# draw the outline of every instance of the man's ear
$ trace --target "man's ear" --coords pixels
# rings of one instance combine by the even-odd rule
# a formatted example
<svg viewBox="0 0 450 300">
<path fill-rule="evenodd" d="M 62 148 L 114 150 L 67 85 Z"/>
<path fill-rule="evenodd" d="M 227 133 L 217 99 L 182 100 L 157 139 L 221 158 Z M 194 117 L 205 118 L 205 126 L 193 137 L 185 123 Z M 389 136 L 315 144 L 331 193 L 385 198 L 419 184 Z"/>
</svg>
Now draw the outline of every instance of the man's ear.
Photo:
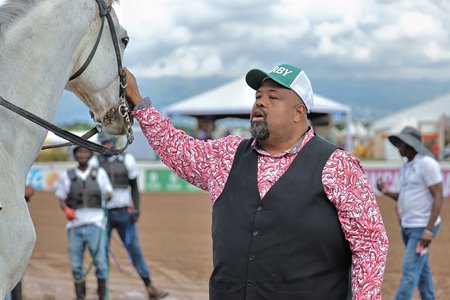
<svg viewBox="0 0 450 300">
<path fill-rule="evenodd" d="M 296 123 L 301 121 L 303 117 L 307 115 L 307 111 L 306 106 L 302 103 L 297 103 L 299 104 L 295 106 L 295 115 L 294 122 L 296 122 Z"/>
</svg>

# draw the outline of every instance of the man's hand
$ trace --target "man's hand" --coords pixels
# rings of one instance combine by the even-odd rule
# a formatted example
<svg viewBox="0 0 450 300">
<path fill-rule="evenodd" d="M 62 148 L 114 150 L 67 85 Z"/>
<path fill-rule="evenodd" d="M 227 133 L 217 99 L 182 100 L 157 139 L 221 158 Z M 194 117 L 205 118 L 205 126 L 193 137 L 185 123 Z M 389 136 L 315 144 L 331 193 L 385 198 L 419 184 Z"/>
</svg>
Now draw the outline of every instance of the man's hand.
<svg viewBox="0 0 450 300">
<path fill-rule="evenodd" d="M 425 229 L 422 234 L 421 237 L 420 243 L 423 248 L 427 248 L 430 244 L 433 238 L 433 232 L 427 229 Z"/>
<path fill-rule="evenodd" d="M 131 219 L 129 219 L 131 223 L 136 223 L 138 220 L 140 214 L 139 210 L 137 210 L 133 208 L 129 207 L 131 208 L 128 208 L 129 218 Z"/>
<path fill-rule="evenodd" d="M 24 196 L 27 202 L 31 199 L 29 198 L 34 195 L 34 188 L 30 185 L 26 185 L 25 187 L 25 191 Z"/>
<path fill-rule="evenodd" d="M 75 214 L 73 209 L 69 207 L 65 207 L 64 210 L 64 214 L 65 212 L 66 218 L 70 221 L 71 221 L 75 219 Z"/>
<path fill-rule="evenodd" d="M 377 189 L 383 194 L 387 193 L 386 192 L 386 189 L 384 181 L 380 178 L 377 181 Z"/>
<path fill-rule="evenodd" d="M 127 100 L 136 106 L 142 99 L 142 97 L 140 94 L 137 84 L 135 76 L 125 67 L 124 66 L 124 70 L 126 74 L 126 83 L 127 81 L 126 96 Z"/>
</svg>

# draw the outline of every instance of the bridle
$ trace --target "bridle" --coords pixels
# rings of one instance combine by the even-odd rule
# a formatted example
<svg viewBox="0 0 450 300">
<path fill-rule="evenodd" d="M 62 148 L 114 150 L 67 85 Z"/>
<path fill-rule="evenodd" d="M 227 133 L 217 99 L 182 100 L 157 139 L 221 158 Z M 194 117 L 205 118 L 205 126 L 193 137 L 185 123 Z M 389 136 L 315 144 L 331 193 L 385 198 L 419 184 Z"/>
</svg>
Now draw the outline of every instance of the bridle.
<svg viewBox="0 0 450 300">
<path fill-rule="evenodd" d="M 111 149 L 87 140 L 101 131 L 101 126 L 96 126 L 90 130 L 81 137 L 64 130 L 49 122 L 9 102 L 0 96 L 0 105 L 1 105 L 29 120 L 65 139 L 71 142 L 55 145 L 45 146 L 41 149 L 47 149 L 66 146 L 79 145 L 99 153 L 110 155 L 116 155 L 122 153 L 134 139 L 132 129 L 132 119 L 129 113 L 130 109 L 126 97 L 126 74 L 122 66 L 122 61 L 120 53 L 119 43 L 115 29 L 114 23 L 110 14 L 112 7 L 106 5 L 104 0 L 96 0 L 98 5 L 101 19 L 101 25 L 100 30 L 93 48 L 84 64 L 69 79 L 69 81 L 73 80 L 80 76 L 86 69 L 94 57 L 102 35 L 106 16 L 115 51 L 118 68 L 119 83 L 120 85 L 119 95 L 120 101 L 116 109 L 123 118 L 126 124 L 126 129 L 127 143 L 120 149 Z"/>
</svg>

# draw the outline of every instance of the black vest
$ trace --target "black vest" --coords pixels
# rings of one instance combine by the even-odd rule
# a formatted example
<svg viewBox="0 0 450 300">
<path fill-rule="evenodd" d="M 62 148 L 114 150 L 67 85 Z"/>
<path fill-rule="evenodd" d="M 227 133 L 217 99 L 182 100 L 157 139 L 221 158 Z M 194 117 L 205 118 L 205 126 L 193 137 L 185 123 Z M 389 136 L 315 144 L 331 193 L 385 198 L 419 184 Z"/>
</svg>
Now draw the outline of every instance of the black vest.
<svg viewBox="0 0 450 300">
<path fill-rule="evenodd" d="M 326 196 L 321 179 L 324 166 L 331 154 L 336 150 L 335 146 L 315 136 L 304 147 L 294 160 L 291 165 L 261 200 L 257 183 L 257 164 L 258 154 L 251 146 L 252 140 L 244 140 L 239 146 L 225 188 L 213 206 L 212 236 L 213 240 L 213 261 L 214 269 L 210 279 L 210 300 L 339 300 L 351 299 L 351 251 L 342 231 L 335 207 Z"/>
<path fill-rule="evenodd" d="M 69 178 L 71 179 L 70 191 L 66 200 L 66 204 L 72 209 L 76 209 L 84 207 L 95 208 L 101 208 L 102 206 L 101 190 L 96 180 L 98 169 L 93 168 L 90 173 L 87 177 L 85 181 L 81 180 L 75 173 L 74 168 L 68 171 Z"/>
<path fill-rule="evenodd" d="M 113 188 L 119 188 L 123 189 L 128 187 L 129 185 L 128 170 L 125 165 L 124 160 L 124 155 L 119 155 L 115 156 L 113 160 L 109 160 L 106 156 L 100 155 L 99 154 L 98 159 L 100 167 L 104 168 L 108 174 Z"/>
</svg>

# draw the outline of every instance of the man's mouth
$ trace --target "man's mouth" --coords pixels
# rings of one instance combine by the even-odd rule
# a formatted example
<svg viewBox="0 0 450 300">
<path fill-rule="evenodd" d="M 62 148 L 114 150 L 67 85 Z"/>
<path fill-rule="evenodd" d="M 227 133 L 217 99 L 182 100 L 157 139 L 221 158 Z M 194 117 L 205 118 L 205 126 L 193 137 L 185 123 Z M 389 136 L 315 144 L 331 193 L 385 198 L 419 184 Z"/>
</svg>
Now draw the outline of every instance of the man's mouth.
<svg viewBox="0 0 450 300">
<path fill-rule="evenodd" d="M 252 113 L 252 116 L 251 121 L 253 122 L 257 122 L 264 121 L 265 119 L 265 113 L 261 110 L 257 110 Z"/>
</svg>

